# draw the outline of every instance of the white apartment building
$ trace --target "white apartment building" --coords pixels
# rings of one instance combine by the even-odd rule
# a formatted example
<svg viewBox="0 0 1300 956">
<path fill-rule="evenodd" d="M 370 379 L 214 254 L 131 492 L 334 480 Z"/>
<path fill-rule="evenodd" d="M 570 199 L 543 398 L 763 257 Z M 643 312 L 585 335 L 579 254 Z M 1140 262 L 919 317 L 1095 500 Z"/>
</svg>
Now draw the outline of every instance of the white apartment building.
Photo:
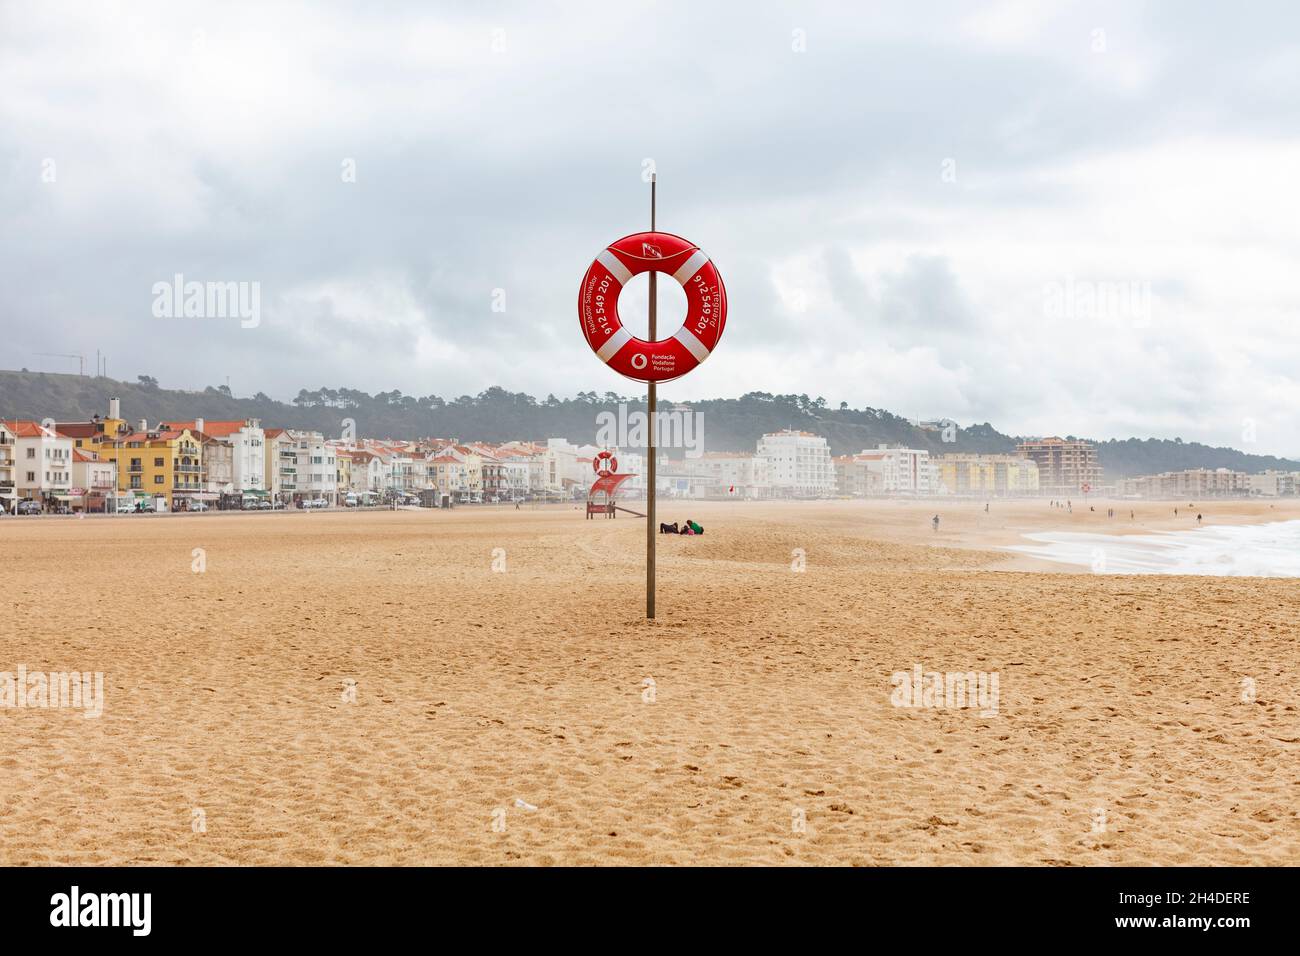
<svg viewBox="0 0 1300 956">
<path fill-rule="evenodd" d="M 785 430 L 780 432 L 762 435 L 757 445 L 757 457 L 767 459 L 767 478 L 774 495 L 794 497 L 820 497 L 834 494 L 836 481 L 834 467 L 826 438 L 803 431 Z"/>
<path fill-rule="evenodd" d="M 882 444 L 874 450 L 864 450 L 853 458 L 862 463 L 870 470 L 880 474 L 882 491 L 886 494 L 921 495 L 937 493 L 938 489 L 928 451 L 908 448 L 891 448 Z"/>
<path fill-rule="evenodd" d="M 531 496 L 541 496 L 547 494 L 548 486 L 549 465 L 547 455 L 547 446 L 539 445 L 529 441 L 520 441 L 516 440 L 505 443 L 497 447 L 497 455 L 504 461 L 512 459 L 525 461 L 527 465 L 527 478 L 526 493 Z M 506 478 L 508 485 L 510 480 L 508 472 Z"/>
<path fill-rule="evenodd" d="M 415 483 L 416 467 L 415 459 L 409 450 L 392 446 L 373 445 L 372 449 L 379 458 L 380 489 L 384 491 L 389 491 L 399 494 L 416 493 L 419 489 Z M 427 475 L 427 466 L 422 459 L 419 471 Z"/>
<path fill-rule="evenodd" d="M 214 438 L 204 435 L 202 441 L 202 459 L 205 478 L 204 490 L 215 494 L 232 493 L 235 489 L 233 478 L 234 467 L 233 456 L 233 447 Z"/>
<path fill-rule="evenodd" d="M 336 452 L 336 456 L 345 454 L 350 457 L 351 463 L 348 473 L 349 484 L 347 489 L 339 488 L 340 494 L 346 494 L 348 491 L 359 494 L 368 492 L 379 493 L 385 488 L 383 474 L 383 461 L 374 451 L 362 448 L 353 448 Z"/>
<path fill-rule="evenodd" d="M 14 468 L 15 492 L 18 498 L 31 498 L 52 506 L 56 501 L 67 502 L 72 484 L 72 462 L 73 440 L 30 420 L 10 420 L 2 423 L 14 439 Z"/>
<path fill-rule="evenodd" d="M 710 452 L 695 458 L 686 457 L 681 462 L 669 464 L 666 470 L 693 479 L 708 479 L 704 481 L 691 480 L 687 484 L 693 497 L 745 499 L 770 498 L 772 490 L 769 474 L 769 458 L 744 453 Z"/>
<path fill-rule="evenodd" d="M 327 443 L 320 432 L 292 430 L 286 431 L 295 451 L 296 463 L 296 499 L 316 499 L 323 498 L 332 504 L 337 503 L 337 462 L 334 448 Z"/>
<path fill-rule="evenodd" d="M 594 475 L 589 462 L 584 465 L 580 462 L 580 448 L 561 438 L 549 438 L 542 456 L 544 462 L 543 487 L 545 493 L 567 497 L 577 497 L 580 490 L 583 495 L 589 488 Z"/>
<path fill-rule="evenodd" d="M 0 422 L 0 509 L 10 511 L 15 507 L 17 497 L 15 475 L 15 461 L 16 441 L 14 433 L 4 424 Z"/>
<path fill-rule="evenodd" d="M 429 477 L 429 461 L 434 455 L 423 449 L 415 448 L 406 453 L 409 460 L 409 467 L 405 472 L 407 483 L 407 492 L 417 494 L 432 487 Z"/>
<path fill-rule="evenodd" d="M 620 486 L 620 493 L 634 497 L 644 497 L 646 486 L 646 458 L 641 452 L 625 449 L 613 451 L 619 463 L 618 473 L 625 474 L 635 475 Z"/>
<path fill-rule="evenodd" d="M 530 484 L 531 461 L 527 456 L 516 454 L 507 454 L 499 460 L 502 467 L 505 487 L 504 492 L 510 499 L 522 498 L 529 494 Z"/>
</svg>

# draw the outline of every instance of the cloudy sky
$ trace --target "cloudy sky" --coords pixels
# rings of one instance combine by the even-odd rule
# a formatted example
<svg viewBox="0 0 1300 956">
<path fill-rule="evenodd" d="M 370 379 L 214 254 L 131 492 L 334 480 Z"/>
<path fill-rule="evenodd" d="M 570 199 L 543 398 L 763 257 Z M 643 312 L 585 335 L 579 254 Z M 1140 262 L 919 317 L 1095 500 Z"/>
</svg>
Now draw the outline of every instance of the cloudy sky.
<svg viewBox="0 0 1300 956">
<path fill-rule="evenodd" d="M 1181 437 L 1268 453 L 1300 454 L 1300 267 L 1300 16 L 1293 3 L 902 3 L 880 4 L 678 3 L 518 4 L 64 3 L 0 1 L 0 367 L 74 371 L 76 362 L 36 353 L 104 353 L 113 378 L 152 374 L 166 387 L 218 385 L 285 398 L 321 384 L 449 397 L 498 385 L 535 394 L 644 390 L 600 365 L 581 339 L 574 304 L 588 262 L 613 239 L 648 226 L 648 163 L 659 172 L 659 227 L 697 241 L 719 265 L 729 292 L 728 328 L 717 351 L 696 373 L 660 389 L 666 399 L 791 391 L 918 416 L 992 423 L 1010 433 Z M 180 274 L 187 280 L 259 282 L 261 319 L 155 317 L 154 284 Z M 661 283 L 661 329 L 684 309 L 684 297 Z M 644 323 L 644 278 L 624 296 L 624 313 Z"/>
</svg>

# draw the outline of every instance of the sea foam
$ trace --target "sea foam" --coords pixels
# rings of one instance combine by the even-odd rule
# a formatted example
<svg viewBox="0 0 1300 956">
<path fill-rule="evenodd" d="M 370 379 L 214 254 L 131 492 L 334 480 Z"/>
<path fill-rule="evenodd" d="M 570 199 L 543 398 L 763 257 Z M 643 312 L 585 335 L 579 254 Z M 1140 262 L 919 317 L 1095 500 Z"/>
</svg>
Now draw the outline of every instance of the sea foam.
<svg viewBox="0 0 1300 956">
<path fill-rule="evenodd" d="M 1107 534 L 1066 532 L 1032 533 L 1023 536 L 1035 544 L 1014 546 L 1007 549 L 1054 562 L 1085 566 L 1100 574 L 1160 574 L 1277 577 L 1300 577 L 1300 519 L 1249 526 L 1222 525 L 1179 531 L 1142 534 Z"/>
</svg>

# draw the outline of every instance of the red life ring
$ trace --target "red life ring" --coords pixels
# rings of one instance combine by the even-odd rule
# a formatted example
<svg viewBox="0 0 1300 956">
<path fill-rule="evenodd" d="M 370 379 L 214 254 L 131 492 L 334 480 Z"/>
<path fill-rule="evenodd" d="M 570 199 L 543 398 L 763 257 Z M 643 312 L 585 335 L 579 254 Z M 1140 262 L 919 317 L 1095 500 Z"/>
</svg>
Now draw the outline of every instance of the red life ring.
<svg viewBox="0 0 1300 956">
<path fill-rule="evenodd" d="M 610 451 L 601 451 L 592 459 L 593 469 L 598 475 L 612 474 L 617 472 L 618 464 L 617 460 Z M 601 466 L 608 462 L 608 470 L 603 470 Z"/>
<path fill-rule="evenodd" d="M 642 382 L 670 381 L 691 371 L 708 357 L 722 335 L 726 317 L 726 294 L 722 279 L 712 261 L 696 245 L 681 237 L 663 232 L 643 232 L 620 238 L 600 254 L 586 272 L 580 288 L 578 304 L 580 324 L 590 348 L 611 368 L 628 378 Z M 617 307 L 619 294 L 634 275 L 651 271 L 669 274 L 683 286 L 688 302 L 686 320 L 673 336 L 653 342 L 636 338 L 622 326 Z"/>
</svg>

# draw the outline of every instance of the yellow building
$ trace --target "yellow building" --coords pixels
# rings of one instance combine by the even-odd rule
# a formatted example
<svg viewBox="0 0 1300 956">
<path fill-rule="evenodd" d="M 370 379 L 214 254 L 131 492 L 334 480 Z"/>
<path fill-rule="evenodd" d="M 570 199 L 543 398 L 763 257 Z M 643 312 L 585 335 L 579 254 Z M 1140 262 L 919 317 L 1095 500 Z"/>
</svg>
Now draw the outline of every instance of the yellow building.
<svg viewBox="0 0 1300 956">
<path fill-rule="evenodd" d="M 352 453 L 349 449 L 336 449 L 335 457 L 336 461 L 336 485 L 340 499 L 352 489 Z"/>
<path fill-rule="evenodd" d="M 949 494 L 989 496 L 996 495 L 1033 495 L 1039 493 L 1039 470 L 1034 462 L 1017 456 L 992 454 L 986 455 L 957 453 L 937 456 L 931 460 L 940 492 Z"/>
<path fill-rule="evenodd" d="M 136 431 L 101 441 L 96 449 L 101 459 L 114 462 L 119 492 L 137 497 L 158 496 L 165 498 L 170 509 L 185 508 L 189 501 L 204 498 L 204 478 L 199 437 L 188 428 L 166 430 Z"/>
</svg>

